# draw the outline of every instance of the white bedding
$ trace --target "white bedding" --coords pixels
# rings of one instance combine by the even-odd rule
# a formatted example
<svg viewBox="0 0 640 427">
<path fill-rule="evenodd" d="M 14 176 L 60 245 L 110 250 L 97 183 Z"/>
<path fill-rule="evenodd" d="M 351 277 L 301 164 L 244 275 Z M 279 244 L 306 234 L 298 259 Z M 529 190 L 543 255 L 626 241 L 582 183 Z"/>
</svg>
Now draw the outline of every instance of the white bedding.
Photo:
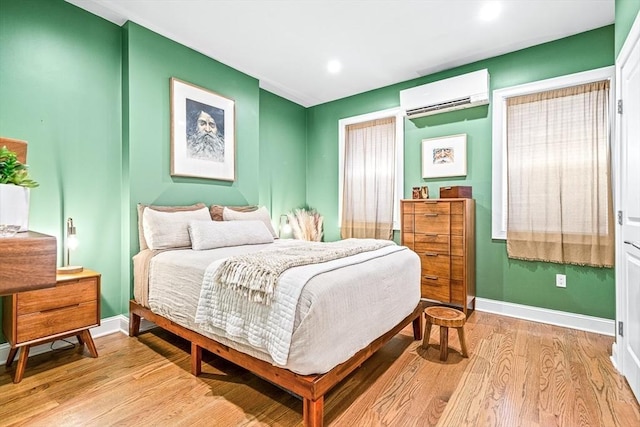
<svg viewBox="0 0 640 427">
<path fill-rule="evenodd" d="M 416 253 L 405 248 L 389 253 L 381 253 L 374 260 L 357 262 L 314 275 L 303 289 L 296 307 L 290 349 L 286 364 L 275 362 L 265 350 L 255 348 L 241 338 L 235 338 L 238 342 L 233 341 L 220 330 L 203 331 L 194 321 L 205 269 L 213 262 L 227 257 L 293 243 L 289 241 L 277 241 L 270 244 L 229 247 L 202 251 L 184 250 L 169 251 L 158 254 L 151 261 L 149 280 L 149 306 L 151 310 L 185 327 L 199 332 L 240 351 L 300 374 L 322 373 L 347 360 L 354 354 L 388 331 L 413 311 L 420 299 L 420 263 Z"/>
</svg>

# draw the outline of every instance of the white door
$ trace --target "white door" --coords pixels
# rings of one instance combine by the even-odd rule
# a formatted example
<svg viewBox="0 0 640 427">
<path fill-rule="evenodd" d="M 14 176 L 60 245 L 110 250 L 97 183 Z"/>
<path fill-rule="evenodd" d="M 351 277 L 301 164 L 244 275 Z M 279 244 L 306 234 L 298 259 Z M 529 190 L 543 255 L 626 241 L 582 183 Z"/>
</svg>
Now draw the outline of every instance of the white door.
<svg viewBox="0 0 640 427">
<path fill-rule="evenodd" d="M 618 330 L 616 350 L 621 352 L 618 361 L 622 372 L 636 396 L 640 401 L 640 220 L 640 15 L 639 13 L 618 58 L 617 65 L 617 99 L 622 100 L 622 113 L 616 115 L 618 120 L 617 133 L 619 151 L 618 164 L 619 171 L 618 206 L 620 218 L 618 220 L 616 282 L 618 321 L 623 323 L 622 336 Z"/>
</svg>

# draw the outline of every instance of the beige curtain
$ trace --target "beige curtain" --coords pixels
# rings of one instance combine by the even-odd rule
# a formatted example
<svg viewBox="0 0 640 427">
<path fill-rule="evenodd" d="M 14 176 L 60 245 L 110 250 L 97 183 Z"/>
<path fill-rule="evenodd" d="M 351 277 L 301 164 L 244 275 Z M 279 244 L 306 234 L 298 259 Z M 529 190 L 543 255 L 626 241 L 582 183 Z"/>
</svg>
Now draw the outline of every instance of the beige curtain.
<svg viewBox="0 0 640 427">
<path fill-rule="evenodd" d="M 391 117 L 346 126 L 344 166 L 344 177 L 341 234 L 342 238 L 367 238 L 392 239 L 393 229 L 393 218 L 395 170 L 395 117 Z"/>
<path fill-rule="evenodd" d="M 614 266 L 614 228 L 612 210 L 609 131 L 609 81 L 603 81 L 556 90 L 507 99 L 508 209 L 507 244 L 508 255 L 512 258 L 604 267 Z"/>
</svg>

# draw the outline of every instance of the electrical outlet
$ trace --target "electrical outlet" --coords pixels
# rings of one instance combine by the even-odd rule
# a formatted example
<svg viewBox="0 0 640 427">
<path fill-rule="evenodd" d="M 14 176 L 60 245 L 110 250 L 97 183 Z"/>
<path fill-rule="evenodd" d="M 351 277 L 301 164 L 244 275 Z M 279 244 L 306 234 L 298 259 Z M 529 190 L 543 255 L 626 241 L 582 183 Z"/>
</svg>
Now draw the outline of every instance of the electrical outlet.
<svg viewBox="0 0 640 427">
<path fill-rule="evenodd" d="M 557 287 L 566 288 L 567 284 L 566 283 L 566 275 L 562 274 L 556 274 L 556 285 Z"/>
</svg>

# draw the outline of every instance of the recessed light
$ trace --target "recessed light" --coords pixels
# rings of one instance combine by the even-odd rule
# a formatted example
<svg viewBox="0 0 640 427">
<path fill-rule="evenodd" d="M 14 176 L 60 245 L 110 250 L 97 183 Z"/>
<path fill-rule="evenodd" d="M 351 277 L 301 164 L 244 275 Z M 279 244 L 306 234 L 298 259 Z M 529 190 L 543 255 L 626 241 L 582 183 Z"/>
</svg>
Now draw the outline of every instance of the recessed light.
<svg viewBox="0 0 640 427">
<path fill-rule="evenodd" d="M 481 21 L 492 21 L 496 19 L 500 14 L 502 7 L 502 3 L 498 1 L 488 1 L 481 6 L 480 11 L 478 16 Z"/>
<path fill-rule="evenodd" d="M 330 60 L 327 64 L 327 68 L 328 72 L 332 74 L 336 74 L 340 72 L 342 67 L 342 64 L 337 60 Z"/>
</svg>

